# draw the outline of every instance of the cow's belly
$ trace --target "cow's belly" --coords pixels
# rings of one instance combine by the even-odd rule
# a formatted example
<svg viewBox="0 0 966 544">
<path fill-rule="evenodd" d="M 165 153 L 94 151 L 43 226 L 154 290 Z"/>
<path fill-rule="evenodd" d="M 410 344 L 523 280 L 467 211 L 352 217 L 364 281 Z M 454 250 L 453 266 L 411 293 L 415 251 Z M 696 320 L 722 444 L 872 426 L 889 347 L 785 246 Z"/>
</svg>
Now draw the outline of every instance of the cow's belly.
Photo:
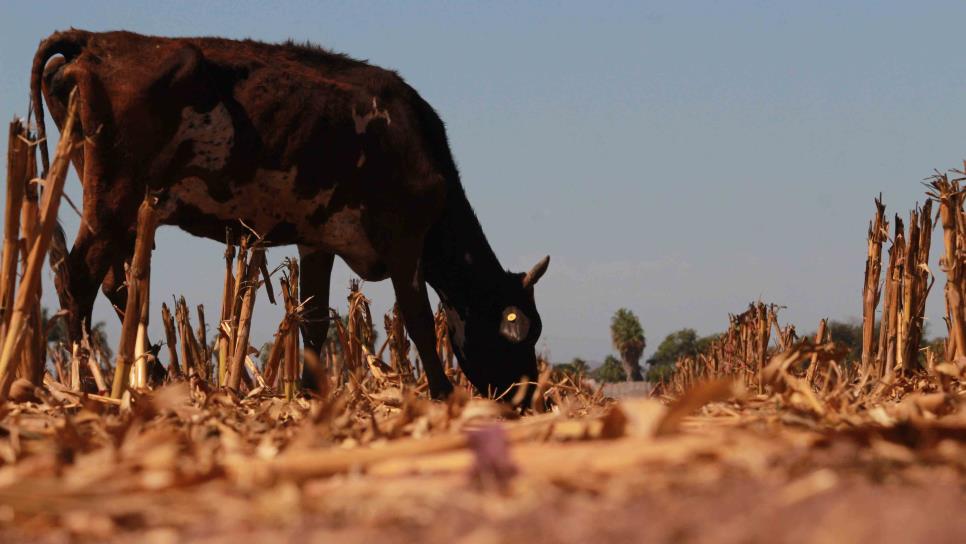
<svg viewBox="0 0 966 544">
<path fill-rule="evenodd" d="M 346 207 L 331 212 L 327 210 L 332 190 L 321 191 L 311 198 L 298 197 L 293 189 L 296 172 L 295 168 L 287 171 L 258 170 L 252 182 L 239 186 L 230 186 L 231 196 L 223 201 L 213 198 L 205 181 L 198 177 L 186 177 L 169 188 L 167 198 L 161 209 L 162 223 L 178 226 L 190 233 L 220 241 L 225 240 L 225 228 L 230 227 L 237 235 L 239 229 L 253 231 L 270 246 L 297 244 L 305 250 L 313 249 L 339 255 L 358 274 L 369 281 L 385 278 L 385 267 L 364 228 L 361 209 Z"/>
</svg>

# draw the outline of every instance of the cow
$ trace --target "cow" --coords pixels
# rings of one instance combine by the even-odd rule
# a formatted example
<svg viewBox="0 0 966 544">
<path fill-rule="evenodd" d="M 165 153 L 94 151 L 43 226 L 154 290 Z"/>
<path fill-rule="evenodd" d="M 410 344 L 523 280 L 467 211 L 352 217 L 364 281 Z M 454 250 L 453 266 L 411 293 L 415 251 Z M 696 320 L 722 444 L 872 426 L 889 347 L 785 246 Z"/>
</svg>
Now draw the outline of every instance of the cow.
<svg viewBox="0 0 966 544">
<path fill-rule="evenodd" d="M 366 281 L 390 279 L 404 321 L 424 367 L 431 396 L 440 400 L 454 391 L 435 348 L 434 318 L 426 284 L 436 290 L 445 311 L 453 350 L 463 372 L 481 394 L 501 392 L 537 376 L 535 346 L 543 326 L 534 301 L 534 286 L 548 268 L 549 255 L 524 274 L 505 271 L 494 253 L 465 194 L 442 121 L 432 107 L 396 73 L 310 44 L 269 44 L 251 40 L 152 37 L 123 31 L 97 33 L 73 29 L 55 33 L 41 42 L 33 60 L 31 76 L 32 113 L 36 119 L 44 172 L 49 162 L 45 141 L 44 102 L 58 127 L 63 127 L 69 94 L 76 88 L 80 117 L 74 136 L 80 143 L 71 159 L 84 185 L 81 223 L 66 261 L 69 335 L 76 340 L 89 322 L 98 285 L 116 306 L 124 307 L 124 264 L 132 258 L 138 206 L 148 192 L 159 195 L 159 222 L 217 241 L 254 230 L 267 246 L 297 245 L 301 263 L 301 295 L 308 300 L 302 331 L 305 347 L 319 354 L 326 338 L 330 275 L 335 255 Z"/>
</svg>

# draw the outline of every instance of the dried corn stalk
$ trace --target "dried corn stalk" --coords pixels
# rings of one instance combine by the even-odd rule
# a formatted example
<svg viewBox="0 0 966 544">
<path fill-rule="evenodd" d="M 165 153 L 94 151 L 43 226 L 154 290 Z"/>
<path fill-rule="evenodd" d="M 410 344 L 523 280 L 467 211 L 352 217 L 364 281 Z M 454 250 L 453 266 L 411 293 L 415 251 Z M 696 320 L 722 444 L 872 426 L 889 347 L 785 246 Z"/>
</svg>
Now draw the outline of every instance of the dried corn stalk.
<svg viewBox="0 0 966 544">
<path fill-rule="evenodd" d="M 928 264 L 932 227 L 932 219 L 931 215 L 932 201 L 927 201 L 921 210 L 915 210 L 910 213 L 909 243 L 907 247 L 906 264 L 903 276 L 903 290 L 902 329 L 904 333 L 904 342 L 901 346 L 902 354 L 901 363 L 906 373 L 919 369 L 919 347 L 921 343 L 925 305 L 931 286 Z"/>
<path fill-rule="evenodd" d="M 229 363 L 233 305 L 233 297 L 235 293 L 235 277 L 232 271 L 232 267 L 235 255 L 235 246 L 226 240 L 226 246 L 224 254 L 225 264 L 225 276 L 224 280 L 221 310 L 218 331 L 217 349 L 218 357 L 218 385 L 224 385 Z"/>
<path fill-rule="evenodd" d="M 390 355 L 391 367 L 393 371 L 405 377 L 413 377 L 413 370 L 409 359 L 410 343 L 407 337 L 404 323 L 397 303 L 393 305 L 391 313 L 386 315 L 384 321 Z"/>
<path fill-rule="evenodd" d="M 884 219 L 885 207 L 880 196 L 875 201 L 876 211 L 875 215 L 869 226 L 868 237 L 868 245 L 863 294 L 863 320 L 861 365 L 866 366 L 871 365 L 874 357 L 873 350 L 875 327 L 875 315 L 880 299 L 881 251 L 883 241 L 887 234 L 887 224 Z"/>
<path fill-rule="evenodd" d="M 3 348 L 0 354 L 0 401 L 5 400 L 13 377 L 14 362 L 20 354 L 20 350 L 28 338 L 36 338 L 36 326 L 32 333 L 29 326 L 32 316 L 36 316 L 38 310 L 42 268 L 57 220 L 57 214 L 69 165 L 69 160 L 74 144 L 72 137 L 77 110 L 76 91 L 71 94 L 62 137 L 58 145 L 54 163 L 48 176 L 42 201 L 40 228 L 36 238 L 30 246 L 23 278 L 16 295 L 13 311 L 3 342 Z"/>
<path fill-rule="evenodd" d="M 435 317 L 436 350 L 441 362 L 443 362 L 444 369 L 448 371 L 456 369 L 452 347 L 450 340 L 448 322 L 445 309 L 442 303 L 440 303 L 437 310 Z"/>
<path fill-rule="evenodd" d="M 283 374 L 283 387 L 286 400 L 292 400 L 298 388 L 299 337 L 300 333 L 299 321 L 300 309 L 298 286 L 299 282 L 299 269 L 297 261 L 291 258 L 288 262 L 288 275 L 284 285 L 283 296 L 286 314 L 289 325 L 284 337 L 285 344 Z"/>
<path fill-rule="evenodd" d="M 177 339 L 174 320 L 170 311 L 166 304 L 162 303 L 161 307 L 162 317 L 162 322 L 165 332 L 165 336 L 169 354 L 168 374 L 171 379 L 181 378 L 181 371 L 177 351 Z"/>
<path fill-rule="evenodd" d="M 150 261 L 158 219 L 156 211 L 157 199 L 147 194 L 139 209 L 137 223 L 137 233 L 133 258 L 127 273 L 128 279 L 127 299 L 115 367 L 115 373 L 112 389 L 112 398 L 120 399 L 127 387 L 132 363 L 138 364 L 136 387 L 144 387 L 146 383 L 146 366 L 145 353 L 135 353 L 138 336 L 143 336 L 148 320 Z"/>
<path fill-rule="evenodd" d="M 902 345 L 902 331 L 900 331 L 900 310 L 902 302 L 902 282 L 903 272 L 906 262 L 904 223 L 897 214 L 895 221 L 893 243 L 890 249 L 889 291 L 890 297 L 888 304 L 888 314 L 883 317 L 883 321 L 887 323 L 886 351 L 884 361 L 883 376 L 891 376 L 895 370 L 898 356 L 898 346 Z"/>
<path fill-rule="evenodd" d="M 820 320 L 813 343 L 816 346 L 824 343 L 828 321 L 827 317 Z M 815 372 L 816 372 L 819 360 L 817 353 L 813 353 L 811 357 L 809 366 L 807 370 L 806 377 L 807 383 L 811 385 L 813 383 Z"/>
<path fill-rule="evenodd" d="M 239 274 L 236 291 L 241 297 L 240 302 L 236 299 L 235 303 L 238 307 L 238 324 L 233 344 L 226 386 L 235 390 L 239 389 L 244 371 L 244 361 L 248 354 L 249 340 L 252 313 L 258 288 L 262 262 L 265 258 L 265 248 L 257 244 L 251 251 L 251 256 L 245 264 L 244 250 L 239 256 L 239 262 L 244 264 L 244 274 Z"/>
<path fill-rule="evenodd" d="M 7 188 L 5 206 L 2 263 L 2 272 L 0 272 L 0 320 L 0 339 L 5 336 L 12 314 L 17 275 L 17 264 L 20 251 L 20 217 L 27 179 L 28 144 L 26 140 L 27 132 L 20 120 L 14 119 L 9 128 L 7 175 Z"/>
<path fill-rule="evenodd" d="M 958 180 L 949 181 L 947 174 L 937 174 L 931 179 L 929 196 L 938 201 L 940 206 L 940 215 L 943 231 L 944 254 L 940 259 L 940 265 L 947 277 L 945 292 L 949 338 L 947 345 L 946 360 L 952 360 L 966 356 L 966 316 L 964 316 L 964 301 L 963 296 L 966 279 L 964 272 L 966 252 L 966 238 L 966 227 L 963 220 L 963 194 Z"/>
<path fill-rule="evenodd" d="M 181 352 L 185 372 L 192 373 L 203 380 L 208 381 L 210 374 L 210 366 L 205 356 L 205 352 L 199 344 L 190 320 L 190 313 L 186 299 L 182 296 L 175 301 L 175 319 L 181 340 Z"/>
</svg>

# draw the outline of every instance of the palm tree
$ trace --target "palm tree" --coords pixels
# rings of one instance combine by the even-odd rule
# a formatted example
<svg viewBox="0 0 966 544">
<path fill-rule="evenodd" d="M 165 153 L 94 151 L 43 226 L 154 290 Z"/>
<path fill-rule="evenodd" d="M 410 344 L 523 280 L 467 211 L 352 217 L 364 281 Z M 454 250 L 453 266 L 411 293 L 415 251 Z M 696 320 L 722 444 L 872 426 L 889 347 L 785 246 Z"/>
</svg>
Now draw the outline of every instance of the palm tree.
<svg viewBox="0 0 966 544">
<path fill-rule="evenodd" d="M 59 313 L 52 315 L 47 307 L 43 307 L 41 311 L 41 323 L 45 331 L 47 343 L 58 343 L 66 345 L 67 341 L 67 331 L 66 322 L 63 315 Z"/>
<path fill-rule="evenodd" d="M 613 316 L 611 322 L 611 335 L 614 348 L 618 351 L 628 381 L 643 381 L 640 365 L 640 361 L 646 345 L 644 331 L 636 315 L 631 311 L 625 308 L 620 308 Z"/>
<path fill-rule="evenodd" d="M 59 312 L 52 315 L 47 307 L 43 307 L 41 314 L 41 321 L 46 332 L 46 340 L 48 344 L 52 344 L 63 346 L 69 349 L 67 328 L 66 321 L 64 314 Z M 92 349 L 97 350 L 105 360 L 111 360 L 113 356 L 106 333 L 106 324 L 102 321 L 98 321 L 91 329 L 89 339 Z"/>
<path fill-rule="evenodd" d="M 106 332 L 106 324 L 102 320 L 93 325 L 90 335 L 90 341 L 93 348 L 101 353 L 105 360 L 109 361 L 113 359 L 113 354 Z"/>
<path fill-rule="evenodd" d="M 627 375 L 621 362 L 616 358 L 608 354 L 603 363 L 591 372 L 590 376 L 599 382 L 604 383 L 613 383 L 626 381 Z"/>
<path fill-rule="evenodd" d="M 575 374 L 587 374 L 590 370 L 588 363 L 584 360 L 580 358 L 574 358 L 569 364 Z"/>
<path fill-rule="evenodd" d="M 571 362 L 553 365 L 553 370 L 565 373 L 569 373 L 577 375 L 588 375 L 591 370 L 587 362 L 581 358 L 575 357 Z"/>
</svg>

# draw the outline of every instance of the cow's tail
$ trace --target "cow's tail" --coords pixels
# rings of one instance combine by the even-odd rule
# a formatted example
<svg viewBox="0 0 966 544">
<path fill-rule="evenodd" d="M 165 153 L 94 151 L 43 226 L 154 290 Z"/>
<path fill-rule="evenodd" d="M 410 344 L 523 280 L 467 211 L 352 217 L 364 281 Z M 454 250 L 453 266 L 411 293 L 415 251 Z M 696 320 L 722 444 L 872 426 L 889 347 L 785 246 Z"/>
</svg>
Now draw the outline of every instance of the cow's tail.
<svg viewBox="0 0 966 544">
<path fill-rule="evenodd" d="M 30 79 L 32 112 L 36 119 L 37 133 L 40 148 L 42 165 L 42 177 L 46 178 L 49 167 L 49 156 L 46 138 L 42 90 L 42 80 L 44 68 L 49 60 L 58 54 L 63 55 L 68 62 L 78 55 L 87 43 L 90 33 L 85 31 L 72 29 L 64 32 L 57 32 L 41 42 L 33 60 Z"/>
</svg>

